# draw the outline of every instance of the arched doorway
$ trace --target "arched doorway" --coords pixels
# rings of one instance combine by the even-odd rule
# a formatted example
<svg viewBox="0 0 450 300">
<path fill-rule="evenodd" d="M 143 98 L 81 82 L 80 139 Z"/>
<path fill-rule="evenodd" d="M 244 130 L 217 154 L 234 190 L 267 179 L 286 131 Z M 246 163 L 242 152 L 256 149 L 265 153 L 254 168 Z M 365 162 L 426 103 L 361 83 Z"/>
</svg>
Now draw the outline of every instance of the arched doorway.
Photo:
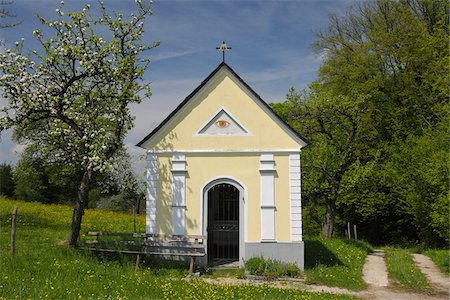
<svg viewBox="0 0 450 300">
<path fill-rule="evenodd" d="M 240 207 L 241 191 L 234 185 L 229 182 L 218 182 L 210 187 L 206 192 L 207 200 L 207 225 L 208 247 L 207 251 L 208 255 L 208 265 L 216 265 L 224 264 L 240 260 L 239 259 L 240 233 L 239 228 L 240 222 Z"/>
</svg>

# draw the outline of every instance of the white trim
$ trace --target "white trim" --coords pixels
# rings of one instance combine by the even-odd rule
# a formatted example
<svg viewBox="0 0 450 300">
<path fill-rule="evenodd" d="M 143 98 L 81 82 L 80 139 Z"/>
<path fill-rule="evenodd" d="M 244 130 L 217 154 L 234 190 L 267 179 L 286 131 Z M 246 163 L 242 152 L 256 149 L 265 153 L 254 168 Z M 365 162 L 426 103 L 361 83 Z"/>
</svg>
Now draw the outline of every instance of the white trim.
<svg viewBox="0 0 450 300">
<path fill-rule="evenodd" d="M 206 181 L 200 189 L 200 230 L 199 235 L 207 235 L 208 205 L 208 196 L 207 196 L 209 189 L 218 184 L 225 183 L 230 184 L 236 187 L 239 191 L 239 257 L 240 255 L 239 261 L 241 266 L 243 266 L 245 257 L 245 243 L 247 242 L 248 234 L 248 204 L 247 206 L 248 198 L 248 190 L 246 186 L 240 181 L 232 176 L 225 175 L 212 178 Z"/>
<path fill-rule="evenodd" d="M 152 149 L 147 151 L 150 153 L 176 153 L 181 152 L 185 153 L 206 154 L 210 153 L 219 154 L 227 153 L 240 154 L 260 154 L 269 152 L 275 154 L 298 154 L 300 151 L 300 149 L 206 149 L 174 150 L 160 150 Z"/>
<path fill-rule="evenodd" d="M 177 152 L 172 155 L 172 222 L 172 226 L 173 234 L 182 235 L 186 234 L 186 172 L 187 174 L 186 165 L 186 159 L 185 154 Z"/>
<path fill-rule="evenodd" d="M 202 125 L 193 135 L 194 136 L 209 136 L 253 136 L 253 134 L 234 117 L 225 107 L 221 106 L 213 115 L 208 121 L 203 124 Z M 200 133 L 218 114 L 222 111 L 223 111 L 240 127 L 246 132 L 242 134 L 210 134 Z"/>
<path fill-rule="evenodd" d="M 261 227 L 261 240 L 266 241 L 274 241 L 276 236 L 275 223 L 275 212 L 276 208 L 275 203 L 275 175 L 276 171 L 275 166 L 275 159 L 273 153 L 262 153 L 260 156 L 260 189 Z"/>
<path fill-rule="evenodd" d="M 289 176 L 290 204 L 290 220 L 291 242 L 298 242 L 302 241 L 302 215 L 301 192 L 301 180 L 300 157 L 300 152 L 295 154 L 289 154 Z"/>
<path fill-rule="evenodd" d="M 275 241 L 275 235 L 276 237 L 275 228 L 275 208 L 273 207 L 262 206 L 261 209 L 261 241 Z"/>
<path fill-rule="evenodd" d="M 156 234 L 157 216 L 157 209 L 158 187 L 158 158 L 156 154 L 152 153 L 147 153 L 147 161 L 148 163 L 146 173 L 146 234 Z"/>
</svg>

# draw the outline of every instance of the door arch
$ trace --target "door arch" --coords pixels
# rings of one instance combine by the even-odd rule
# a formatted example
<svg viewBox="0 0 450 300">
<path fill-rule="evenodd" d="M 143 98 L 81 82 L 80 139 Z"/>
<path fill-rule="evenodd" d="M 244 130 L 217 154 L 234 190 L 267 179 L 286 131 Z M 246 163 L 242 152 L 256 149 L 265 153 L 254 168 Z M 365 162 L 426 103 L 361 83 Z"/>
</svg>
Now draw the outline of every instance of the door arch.
<svg viewBox="0 0 450 300">
<path fill-rule="evenodd" d="M 246 205 L 245 206 L 246 190 L 238 181 L 226 177 L 212 180 L 204 186 L 202 194 L 203 198 L 202 204 L 203 212 L 202 220 L 203 234 L 207 236 L 207 241 L 208 245 L 207 252 L 207 260 L 209 265 L 215 265 L 235 261 L 239 261 L 242 266 L 244 255 L 244 234 L 246 225 L 244 220 Z"/>
</svg>

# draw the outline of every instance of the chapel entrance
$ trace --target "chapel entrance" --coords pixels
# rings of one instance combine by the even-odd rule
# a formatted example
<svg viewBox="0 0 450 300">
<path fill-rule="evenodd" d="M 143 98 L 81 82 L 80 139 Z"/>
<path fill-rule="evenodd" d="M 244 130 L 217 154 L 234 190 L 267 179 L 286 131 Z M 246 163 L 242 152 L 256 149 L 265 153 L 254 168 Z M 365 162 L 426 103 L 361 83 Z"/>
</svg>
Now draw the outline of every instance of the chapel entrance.
<svg viewBox="0 0 450 300">
<path fill-rule="evenodd" d="M 208 223 L 207 227 L 208 243 L 208 265 L 220 265 L 225 264 L 239 260 L 239 198 L 240 194 L 239 189 L 231 184 L 225 183 L 220 183 L 209 189 L 207 194 L 208 200 Z"/>
</svg>

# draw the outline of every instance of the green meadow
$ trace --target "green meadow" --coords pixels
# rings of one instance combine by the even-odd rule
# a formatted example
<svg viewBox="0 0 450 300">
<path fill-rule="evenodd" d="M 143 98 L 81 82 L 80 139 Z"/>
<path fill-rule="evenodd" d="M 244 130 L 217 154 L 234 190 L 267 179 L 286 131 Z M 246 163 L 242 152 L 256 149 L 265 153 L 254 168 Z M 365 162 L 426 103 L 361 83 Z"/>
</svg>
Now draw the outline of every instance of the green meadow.
<svg viewBox="0 0 450 300">
<path fill-rule="evenodd" d="M 186 280 L 187 268 L 156 266 L 144 262 L 138 272 L 134 273 L 134 258 L 125 256 L 97 256 L 79 249 L 72 249 L 65 246 L 72 212 L 71 207 L 60 205 L 47 205 L 17 201 L 0 198 L 0 299 L 354 299 L 353 297 L 309 292 L 299 290 L 274 288 L 267 285 L 259 286 L 210 285 L 201 280 Z M 82 232 L 101 230 L 106 231 L 133 231 L 133 215 L 95 210 L 86 210 L 83 222 Z M 16 256 L 9 255 L 11 215 L 15 205 L 19 210 L 17 229 Z M 144 231 L 145 221 L 143 216 L 138 216 L 136 222 L 137 231 Z"/>
<path fill-rule="evenodd" d="M 340 287 L 356 291 L 364 290 L 366 285 L 362 278 L 362 271 L 366 257 L 372 250 L 371 246 L 365 242 L 346 239 L 329 239 L 315 238 L 315 239 L 305 239 L 305 271 L 306 279 L 308 284 L 316 284 Z"/>
<path fill-rule="evenodd" d="M 135 272 L 135 261 L 133 256 L 111 255 L 95 255 L 85 250 L 69 248 L 66 244 L 72 212 L 72 207 L 61 205 L 48 205 L 7 199 L 0 197 L 0 299 L 209 299 L 356 299 L 350 296 L 308 292 L 294 289 L 276 288 L 266 285 L 255 286 L 249 285 L 213 285 L 197 279 L 188 279 L 187 266 L 170 263 L 163 263 L 148 259 L 142 262 L 138 272 Z M 306 283 L 338 287 L 359 292 L 367 288 L 362 278 L 362 270 L 367 254 L 373 250 L 367 242 L 344 239 L 309 238 L 305 240 L 305 271 L 299 276 L 305 279 Z M 429 292 L 430 288 L 424 276 L 415 266 L 410 256 L 411 250 L 391 247 L 385 247 L 387 268 L 391 279 L 400 287 L 421 292 Z M 133 215 L 99 210 L 86 210 L 82 225 L 81 240 L 86 239 L 86 231 L 94 231 L 133 232 Z M 432 258 L 443 271 L 448 273 L 449 250 L 423 250 L 421 252 Z M 16 205 L 18 209 L 16 252 L 15 256 L 10 256 L 10 235 L 12 212 Z M 242 278 L 245 274 L 241 270 L 227 270 L 209 271 L 203 277 L 219 279 L 223 277 Z M 139 214 L 136 218 L 136 228 L 138 232 L 145 232 L 145 217 Z"/>
</svg>

